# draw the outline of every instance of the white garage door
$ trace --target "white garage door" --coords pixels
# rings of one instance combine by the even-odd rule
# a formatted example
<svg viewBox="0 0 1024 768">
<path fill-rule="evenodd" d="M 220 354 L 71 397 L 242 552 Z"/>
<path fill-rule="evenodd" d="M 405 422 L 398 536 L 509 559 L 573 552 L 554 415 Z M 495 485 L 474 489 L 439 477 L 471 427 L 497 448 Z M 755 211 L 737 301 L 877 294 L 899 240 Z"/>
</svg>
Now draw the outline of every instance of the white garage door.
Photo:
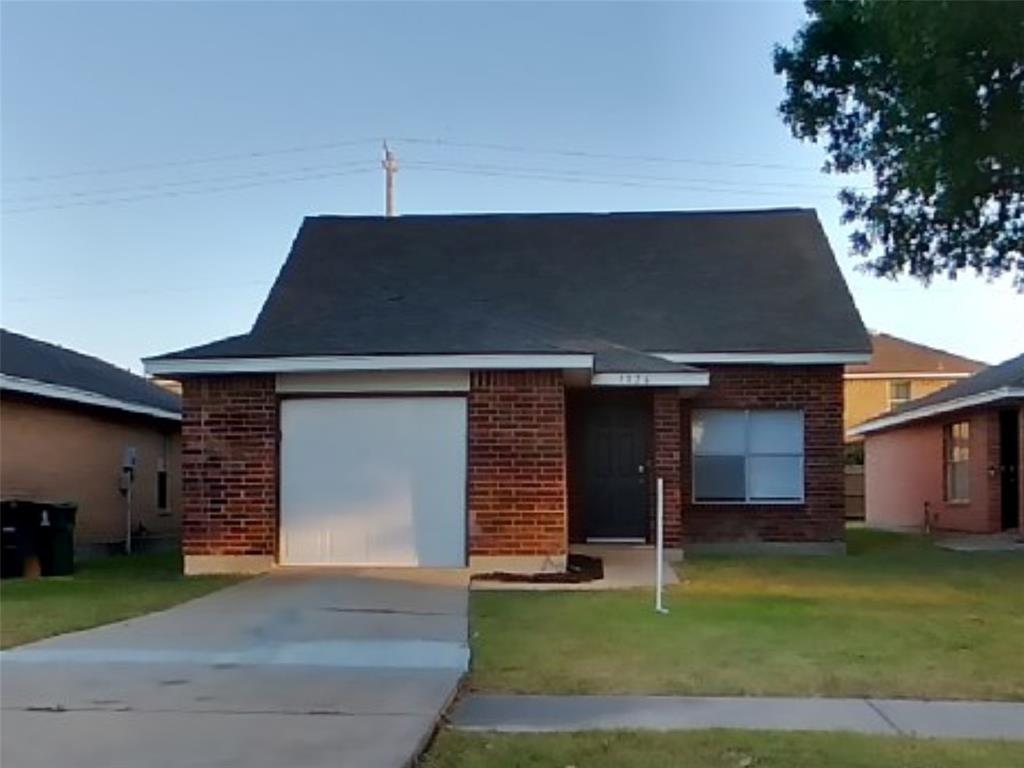
<svg viewBox="0 0 1024 768">
<path fill-rule="evenodd" d="M 281 409 L 281 563 L 295 565 L 387 565 L 444 567 L 465 565 L 466 401 L 460 397 L 360 398 L 284 399 Z"/>
</svg>

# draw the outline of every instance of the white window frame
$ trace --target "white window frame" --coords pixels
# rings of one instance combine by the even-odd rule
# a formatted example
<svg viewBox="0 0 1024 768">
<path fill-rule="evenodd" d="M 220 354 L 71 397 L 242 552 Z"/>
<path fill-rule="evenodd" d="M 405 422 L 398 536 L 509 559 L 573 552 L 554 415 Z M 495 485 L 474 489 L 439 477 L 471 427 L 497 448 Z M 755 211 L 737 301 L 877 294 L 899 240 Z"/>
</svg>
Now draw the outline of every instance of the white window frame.
<svg viewBox="0 0 1024 768">
<path fill-rule="evenodd" d="M 953 504 L 969 504 L 971 499 L 971 479 L 970 475 L 971 445 L 971 429 L 970 420 L 966 419 L 948 423 L 943 426 L 943 491 L 944 501 Z M 960 463 L 966 466 L 964 495 L 954 497 L 952 485 L 954 467 Z M 954 458 L 955 450 L 958 445 L 965 450 L 965 458 L 958 460 Z M 964 427 L 963 433 L 959 437 L 955 433 L 958 427 Z"/>
<path fill-rule="evenodd" d="M 742 506 L 766 506 L 803 505 L 806 500 L 806 423 L 804 410 L 799 408 L 782 408 L 778 409 L 764 408 L 743 409 L 739 408 L 712 408 L 695 408 L 691 415 L 691 434 L 690 438 L 691 502 L 696 505 Z M 784 457 L 791 458 L 798 455 L 793 453 L 751 453 L 749 420 L 752 413 L 778 412 L 799 413 L 801 426 L 800 481 L 800 498 L 767 499 L 757 498 L 752 499 L 750 492 L 750 476 L 748 460 L 751 456 L 760 457 Z M 697 498 L 696 477 L 697 456 L 735 456 L 739 454 L 709 453 L 700 453 L 696 452 L 693 430 L 697 415 L 706 412 L 722 412 L 744 414 L 744 500 L 702 500 Z"/>
<path fill-rule="evenodd" d="M 888 400 L 888 408 L 890 411 L 901 405 L 911 401 L 913 399 L 912 384 L 908 379 L 893 379 L 888 382 L 887 390 Z M 907 398 L 894 398 L 893 395 L 894 386 L 898 384 L 905 384 L 907 388 Z"/>
</svg>

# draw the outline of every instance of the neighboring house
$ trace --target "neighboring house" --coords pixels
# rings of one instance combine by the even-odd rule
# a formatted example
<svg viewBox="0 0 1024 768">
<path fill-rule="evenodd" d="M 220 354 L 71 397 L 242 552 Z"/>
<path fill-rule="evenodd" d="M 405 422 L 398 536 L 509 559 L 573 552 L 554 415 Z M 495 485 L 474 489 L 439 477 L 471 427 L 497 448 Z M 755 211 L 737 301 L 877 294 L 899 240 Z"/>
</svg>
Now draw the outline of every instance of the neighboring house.
<svg viewBox="0 0 1024 768">
<path fill-rule="evenodd" d="M 183 382 L 184 547 L 188 572 L 265 569 L 274 564 L 410 565 L 521 569 L 562 568 L 571 542 L 647 543 L 653 539 L 656 477 L 663 479 L 668 546 L 830 552 L 843 550 L 842 366 L 868 359 L 869 340 L 815 214 L 807 209 L 748 212 L 409 216 L 393 218 L 307 217 L 250 333 L 146 360 L 147 372 Z"/>
<path fill-rule="evenodd" d="M 847 365 L 844 376 L 844 428 L 848 430 L 857 425 L 901 406 L 908 402 L 935 392 L 983 369 L 983 363 L 883 333 L 871 333 L 872 357 L 867 363 Z"/>
<path fill-rule="evenodd" d="M 122 467 L 133 449 L 135 461 L 131 516 L 136 544 L 140 547 L 178 538 L 180 526 L 180 399 L 145 379 L 91 357 L 2 329 L 0 333 L 0 492 L 4 499 L 24 499 L 54 502 L 69 501 L 77 503 L 76 548 L 81 552 L 104 550 L 125 540 L 128 516 Z"/>
<path fill-rule="evenodd" d="M 1024 432 L 1024 354 L 855 428 L 851 432 L 865 439 L 867 523 L 872 526 L 991 533 L 1024 527 L 1024 502 L 1021 485 Z"/>
<path fill-rule="evenodd" d="M 844 376 L 844 427 L 847 431 L 846 472 L 844 493 L 847 519 L 861 520 L 865 518 L 863 459 L 863 445 L 860 437 L 851 436 L 848 430 L 857 425 L 901 406 L 910 401 L 930 394 L 969 376 L 985 367 L 982 363 L 883 333 L 871 333 L 872 358 L 866 363 L 847 365 Z"/>
</svg>

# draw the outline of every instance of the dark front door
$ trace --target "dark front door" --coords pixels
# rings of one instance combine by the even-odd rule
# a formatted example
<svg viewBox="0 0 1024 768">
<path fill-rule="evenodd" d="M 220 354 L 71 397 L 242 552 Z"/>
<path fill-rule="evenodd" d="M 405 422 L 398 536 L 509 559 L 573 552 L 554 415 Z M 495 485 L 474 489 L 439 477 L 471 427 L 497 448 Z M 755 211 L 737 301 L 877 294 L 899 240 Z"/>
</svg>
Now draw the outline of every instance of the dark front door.
<svg viewBox="0 0 1024 768">
<path fill-rule="evenodd" d="M 650 431 L 650 404 L 641 398 L 591 402 L 586 410 L 584 430 L 584 528 L 587 539 L 646 539 L 648 534 L 648 439 Z"/>
<path fill-rule="evenodd" d="M 1019 468 L 1020 460 L 1020 434 L 1018 422 L 1018 411 L 1006 410 L 999 413 L 1000 433 L 1000 456 L 1002 529 L 1016 528 L 1019 524 L 1020 486 Z"/>
</svg>

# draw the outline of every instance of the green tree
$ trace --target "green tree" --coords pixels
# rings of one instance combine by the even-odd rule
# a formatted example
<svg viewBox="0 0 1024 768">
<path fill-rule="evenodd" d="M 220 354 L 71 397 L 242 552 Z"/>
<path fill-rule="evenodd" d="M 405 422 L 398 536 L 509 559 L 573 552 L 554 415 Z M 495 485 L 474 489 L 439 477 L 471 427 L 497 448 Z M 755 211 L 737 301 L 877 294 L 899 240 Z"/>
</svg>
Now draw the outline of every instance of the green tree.
<svg viewBox="0 0 1024 768">
<path fill-rule="evenodd" d="M 774 70 L 786 78 L 786 95 L 779 111 L 796 138 L 824 143 L 828 156 L 825 171 L 843 173 L 870 171 L 875 181 L 870 191 L 847 188 L 840 193 L 844 222 L 856 224 L 851 246 L 874 274 L 893 277 L 906 272 L 927 282 L 936 274 L 956 275 L 966 269 L 992 278 L 1009 272 L 1018 289 L 1024 290 L 1024 2 L 886 2 L 878 0 L 807 0 L 808 20 L 788 47 L 775 47 Z"/>
</svg>

